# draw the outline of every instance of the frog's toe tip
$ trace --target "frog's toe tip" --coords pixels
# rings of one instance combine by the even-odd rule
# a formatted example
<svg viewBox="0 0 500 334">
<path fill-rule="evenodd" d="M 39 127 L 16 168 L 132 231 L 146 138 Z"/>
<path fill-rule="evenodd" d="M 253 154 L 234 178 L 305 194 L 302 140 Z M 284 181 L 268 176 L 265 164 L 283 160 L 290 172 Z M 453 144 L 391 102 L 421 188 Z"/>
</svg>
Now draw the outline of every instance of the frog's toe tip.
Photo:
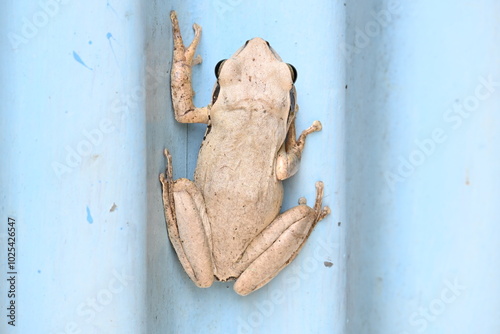
<svg viewBox="0 0 500 334">
<path fill-rule="evenodd" d="M 195 65 L 201 64 L 203 60 L 202 59 L 201 55 L 198 54 L 197 56 L 193 58 L 192 63 L 193 67 Z"/>
<path fill-rule="evenodd" d="M 319 210 L 316 220 L 316 222 L 318 222 L 322 220 L 331 213 L 331 209 L 327 206 L 325 206 L 320 212 Z"/>
<path fill-rule="evenodd" d="M 193 25 L 193 30 L 194 28 L 195 32 L 201 32 L 202 29 L 201 26 L 195 23 Z"/>
</svg>

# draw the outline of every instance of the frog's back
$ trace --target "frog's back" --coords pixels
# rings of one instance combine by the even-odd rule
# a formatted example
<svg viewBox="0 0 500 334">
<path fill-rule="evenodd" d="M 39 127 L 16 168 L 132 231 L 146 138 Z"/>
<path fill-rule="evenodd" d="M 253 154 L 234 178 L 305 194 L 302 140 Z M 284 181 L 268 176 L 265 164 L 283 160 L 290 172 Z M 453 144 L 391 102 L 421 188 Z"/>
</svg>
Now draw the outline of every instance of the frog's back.
<svg viewBox="0 0 500 334">
<path fill-rule="evenodd" d="M 277 153 L 284 140 L 286 133 L 286 123 L 265 109 L 248 111 L 243 109 L 223 112 L 223 117 L 214 116 L 211 130 L 205 139 L 199 154 L 195 177 L 195 181 L 203 194 L 211 227 L 212 247 L 217 277 L 221 280 L 239 276 L 239 272 L 233 270 L 232 266 L 250 242 L 279 214 L 283 196 L 282 184 L 276 177 L 275 166 Z"/>
</svg>

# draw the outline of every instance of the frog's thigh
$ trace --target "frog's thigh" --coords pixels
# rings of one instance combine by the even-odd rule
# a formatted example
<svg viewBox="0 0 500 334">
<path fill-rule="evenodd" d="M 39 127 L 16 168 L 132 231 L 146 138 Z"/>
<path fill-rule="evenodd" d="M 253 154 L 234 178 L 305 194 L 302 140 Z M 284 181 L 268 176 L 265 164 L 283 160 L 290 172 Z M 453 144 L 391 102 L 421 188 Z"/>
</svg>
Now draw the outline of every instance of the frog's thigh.
<svg viewBox="0 0 500 334">
<path fill-rule="evenodd" d="M 241 261 L 249 261 L 248 267 L 244 270 L 234 285 L 234 290 L 241 295 L 246 295 L 268 283 L 274 277 L 288 264 L 293 260 L 309 235 L 317 220 L 318 215 L 315 210 L 306 205 L 299 205 L 287 211 L 280 215 L 250 244 L 242 258 Z"/>
<path fill-rule="evenodd" d="M 179 239 L 171 241 L 174 244 L 180 245 L 182 249 L 179 251 L 176 249 L 178 256 L 186 271 L 195 284 L 200 287 L 208 287 L 213 283 L 214 277 L 211 253 L 208 241 L 209 229 L 209 224 L 205 206 L 201 193 L 193 182 L 187 179 L 178 179 L 173 186 L 173 193 L 178 233 L 169 234 L 170 238 Z"/>
</svg>

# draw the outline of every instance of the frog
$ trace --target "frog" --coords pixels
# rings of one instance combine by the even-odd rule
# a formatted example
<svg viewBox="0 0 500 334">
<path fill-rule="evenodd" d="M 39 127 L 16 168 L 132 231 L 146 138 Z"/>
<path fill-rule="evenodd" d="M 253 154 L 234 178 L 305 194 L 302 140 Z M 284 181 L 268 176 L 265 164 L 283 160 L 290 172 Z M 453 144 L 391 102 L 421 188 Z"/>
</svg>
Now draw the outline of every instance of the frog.
<svg viewBox="0 0 500 334">
<path fill-rule="evenodd" d="M 322 205 L 324 190 L 323 182 L 317 181 L 315 204 L 311 208 L 303 197 L 299 199 L 298 205 L 280 213 L 284 196 L 283 181 L 297 173 L 307 136 L 322 129 L 321 122 L 315 121 L 297 137 L 295 123 L 297 112 L 295 81 L 298 73 L 292 65 L 285 63 L 267 41 L 258 37 L 249 40 L 229 58 L 221 61 L 215 67 L 216 82 L 213 89 L 211 103 L 204 107 L 194 107 L 191 68 L 202 61 L 194 55 L 201 36 L 201 27 L 194 23 L 194 38 L 188 47 L 184 45 L 176 13 L 172 10 L 170 14 L 174 47 L 171 71 L 171 96 L 175 119 L 181 123 L 205 123 L 207 127 L 198 155 L 193 181 L 186 178 L 173 179 L 172 157 L 169 150 L 165 148 L 166 167 L 160 178 L 168 236 L 182 266 L 191 280 L 200 288 L 210 287 L 214 281 L 234 281 L 233 289 L 237 294 L 245 296 L 264 286 L 294 259 L 304 245 L 316 224 L 330 214 L 330 208 Z"/>
</svg>

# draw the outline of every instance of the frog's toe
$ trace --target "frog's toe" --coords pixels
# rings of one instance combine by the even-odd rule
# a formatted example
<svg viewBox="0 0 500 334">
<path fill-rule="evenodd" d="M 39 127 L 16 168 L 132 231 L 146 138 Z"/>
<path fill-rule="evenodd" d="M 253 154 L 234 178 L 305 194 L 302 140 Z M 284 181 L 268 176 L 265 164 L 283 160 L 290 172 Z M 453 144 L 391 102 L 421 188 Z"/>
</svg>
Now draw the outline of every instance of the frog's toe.
<svg viewBox="0 0 500 334">
<path fill-rule="evenodd" d="M 321 131 L 322 129 L 322 125 L 320 121 L 317 120 L 313 122 L 312 127 L 313 127 L 315 131 Z"/>
</svg>

